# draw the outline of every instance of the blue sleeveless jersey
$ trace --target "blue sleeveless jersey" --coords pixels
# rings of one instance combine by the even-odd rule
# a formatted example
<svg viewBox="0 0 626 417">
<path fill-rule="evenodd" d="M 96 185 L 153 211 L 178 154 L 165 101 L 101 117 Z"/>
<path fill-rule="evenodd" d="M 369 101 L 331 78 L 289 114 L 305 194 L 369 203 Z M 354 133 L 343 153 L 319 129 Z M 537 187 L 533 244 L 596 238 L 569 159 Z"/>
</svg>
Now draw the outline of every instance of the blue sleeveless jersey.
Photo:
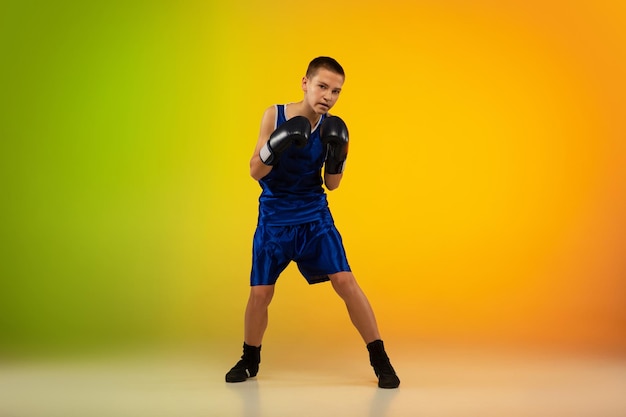
<svg viewBox="0 0 626 417">
<path fill-rule="evenodd" d="M 262 190 L 259 200 L 259 225 L 273 225 L 277 226 L 301 224 L 330 218 L 326 194 L 322 186 L 321 170 L 324 162 L 326 149 L 321 142 L 319 128 L 326 115 L 323 115 L 316 126 L 312 126 L 312 131 L 306 146 L 302 148 L 291 146 L 283 153 L 268 175 L 259 180 Z M 276 128 L 286 121 L 285 110 L 286 105 L 277 105 Z"/>
</svg>

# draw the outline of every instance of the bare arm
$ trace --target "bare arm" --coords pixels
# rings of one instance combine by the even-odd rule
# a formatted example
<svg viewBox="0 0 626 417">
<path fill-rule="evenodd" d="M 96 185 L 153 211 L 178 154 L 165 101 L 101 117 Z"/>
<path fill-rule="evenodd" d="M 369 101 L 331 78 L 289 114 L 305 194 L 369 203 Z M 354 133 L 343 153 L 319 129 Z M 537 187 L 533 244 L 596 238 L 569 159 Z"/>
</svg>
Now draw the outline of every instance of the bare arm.
<svg viewBox="0 0 626 417">
<path fill-rule="evenodd" d="M 337 174 L 329 174 L 325 172 L 324 175 L 324 183 L 326 187 L 329 191 L 331 191 L 339 187 L 341 180 L 343 176 L 343 173 Z"/>
<path fill-rule="evenodd" d="M 276 112 L 275 105 L 266 110 L 262 118 L 259 136 L 253 155 L 250 161 L 250 175 L 257 181 L 266 176 L 272 170 L 272 166 L 265 165 L 261 160 L 259 154 L 261 149 L 265 145 L 275 128 Z"/>
</svg>

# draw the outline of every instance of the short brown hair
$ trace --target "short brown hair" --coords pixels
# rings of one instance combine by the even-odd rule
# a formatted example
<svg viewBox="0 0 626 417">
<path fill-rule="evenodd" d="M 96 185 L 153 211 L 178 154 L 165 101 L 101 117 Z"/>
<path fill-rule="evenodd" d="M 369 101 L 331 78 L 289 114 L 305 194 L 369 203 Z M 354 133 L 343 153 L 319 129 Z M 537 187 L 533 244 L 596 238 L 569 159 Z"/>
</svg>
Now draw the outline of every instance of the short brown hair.
<svg viewBox="0 0 626 417">
<path fill-rule="evenodd" d="M 337 73 L 345 78 L 345 74 L 343 69 L 341 65 L 334 59 L 330 57 L 325 56 L 321 56 L 313 59 L 309 64 L 306 73 L 306 77 L 309 78 L 313 77 L 320 68 L 324 68 L 330 71 Z"/>
</svg>

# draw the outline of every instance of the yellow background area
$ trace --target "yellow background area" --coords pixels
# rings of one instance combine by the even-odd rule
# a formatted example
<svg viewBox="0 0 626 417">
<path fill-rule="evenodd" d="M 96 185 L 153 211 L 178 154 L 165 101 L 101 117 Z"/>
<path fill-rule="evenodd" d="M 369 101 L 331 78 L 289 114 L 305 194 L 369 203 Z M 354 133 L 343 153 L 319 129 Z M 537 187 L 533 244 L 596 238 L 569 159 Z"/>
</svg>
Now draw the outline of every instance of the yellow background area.
<svg viewBox="0 0 626 417">
<path fill-rule="evenodd" d="M 310 60 L 320 54 L 335 57 L 346 70 L 346 83 L 333 113 L 342 116 L 350 131 L 350 152 L 342 186 L 328 197 L 353 270 L 375 309 L 384 339 L 394 344 L 472 343 L 624 353 L 626 348 L 626 77 L 626 8 L 621 1 L 340 1 L 290 2 L 260 1 L 43 6 L 34 10 L 10 1 L 2 17 L 2 47 L 8 63 L 0 74 L 7 83 L 3 107 L 3 180 L 7 185 L 2 220 L 4 254 L 0 318 L 3 351 L 68 351 L 90 347 L 199 343 L 241 345 L 259 186 L 249 177 L 248 166 L 264 109 L 273 104 L 301 100 L 300 81 Z M 303 347 L 309 340 L 338 345 L 360 342 L 341 303 L 328 283 L 309 287 L 292 264 L 279 280 L 265 344 Z"/>
</svg>

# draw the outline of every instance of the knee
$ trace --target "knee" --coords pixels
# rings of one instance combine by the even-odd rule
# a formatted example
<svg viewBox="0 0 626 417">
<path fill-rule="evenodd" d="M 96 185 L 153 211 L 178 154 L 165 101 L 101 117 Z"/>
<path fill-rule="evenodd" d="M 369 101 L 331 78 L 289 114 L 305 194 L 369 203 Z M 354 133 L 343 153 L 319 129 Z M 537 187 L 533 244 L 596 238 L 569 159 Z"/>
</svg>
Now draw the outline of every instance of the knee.
<svg viewBox="0 0 626 417">
<path fill-rule="evenodd" d="M 329 275 L 333 287 L 338 294 L 343 297 L 348 296 L 358 290 L 358 285 L 354 276 L 351 272 L 341 272 Z"/>
<path fill-rule="evenodd" d="M 273 297 L 274 291 L 274 286 L 268 285 L 260 285 L 251 287 L 249 302 L 256 306 L 260 306 L 265 307 L 269 305 Z"/>
</svg>

